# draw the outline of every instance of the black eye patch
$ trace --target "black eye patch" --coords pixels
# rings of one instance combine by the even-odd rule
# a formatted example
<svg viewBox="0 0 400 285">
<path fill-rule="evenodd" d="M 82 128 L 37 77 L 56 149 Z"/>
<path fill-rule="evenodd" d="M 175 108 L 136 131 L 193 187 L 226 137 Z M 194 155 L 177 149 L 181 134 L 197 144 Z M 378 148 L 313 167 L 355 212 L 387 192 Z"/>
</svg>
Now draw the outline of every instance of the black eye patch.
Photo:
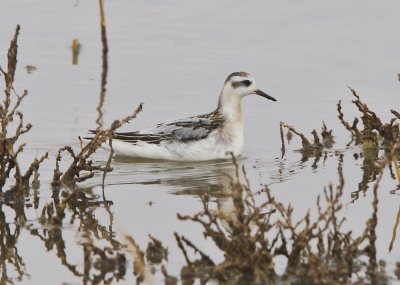
<svg viewBox="0 0 400 285">
<path fill-rule="evenodd" d="M 241 82 L 243 83 L 243 85 L 247 87 L 251 85 L 253 83 L 249 80 L 245 80 Z"/>
<path fill-rule="evenodd" d="M 240 81 L 232 82 L 232 86 L 233 88 L 237 88 L 241 86 L 249 87 L 252 83 L 250 80 L 242 80 L 244 81 Z"/>
</svg>

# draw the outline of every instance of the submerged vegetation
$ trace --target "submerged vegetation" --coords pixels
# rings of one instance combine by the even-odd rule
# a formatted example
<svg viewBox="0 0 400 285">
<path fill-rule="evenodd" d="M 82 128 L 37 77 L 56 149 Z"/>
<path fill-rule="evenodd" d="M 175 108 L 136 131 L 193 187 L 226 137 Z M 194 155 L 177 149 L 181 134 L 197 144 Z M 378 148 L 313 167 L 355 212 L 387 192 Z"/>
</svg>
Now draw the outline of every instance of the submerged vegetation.
<svg viewBox="0 0 400 285">
<path fill-rule="evenodd" d="M 18 162 L 26 144 L 20 142 L 24 134 L 32 129 L 32 124 L 25 124 L 19 108 L 28 91 L 19 96 L 14 87 L 17 60 L 19 25 L 10 44 L 7 60 L 7 69 L 0 68 L 4 81 L 4 98 L 0 108 L 1 131 L 0 136 L 0 283 L 5 284 L 29 278 L 22 255 L 18 252 L 17 242 L 21 232 L 25 230 L 43 244 L 47 251 L 54 251 L 60 263 L 85 284 L 108 284 L 122 280 L 129 274 L 136 276 L 137 283 L 153 284 L 153 275 L 167 284 L 192 284 L 198 280 L 202 285 L 212 280 L 224 284 L 387 284 L 389 276 L 385 268 L 385 262 L 378 259 L 376 246 L 379 202 L 379 185 L 387 167 L 390 171 L 391 178 L 400 182 L 399 164 L 400 136 L 399 126 L 400 114 L 397 110 L 390 110 L 394 117 L 386 124 L 362 100 L 352 88 L 353 103 L 362 115 L 351 123 L 345 120 L 340 100 L 337 106 L 338 118 L 351 136 L 348 146 L 362 146 L 354 159 L 363 159 L 362 168 L 363 176 L 357 190 L 351 193 L 352 202 L 359 198 L 360 193 L 365 194 L 372 184 L 371 214 L 357 233 L 347 229 L 344 208 L 344 193 L 345 175 L 343 168 L 343 153 L 336 152 L 338 181 L 336 185 L 329 183 L 313 207 L 300 220 L 295 220 L 293 206 L 283 204 L 276 199 L 270 186 L 264 185 L 256 190 L 252 189 L 244 168 L 232 157 L 235 173 L 229 180 L 228 191 L 217 194 L 234 205 L 228 213 L 217 206 L 212 192 L 199 193 L 203 209 L 195 215 L 178 214 L 177 218 L 183 222 L 191 222 L 201 227 L 205 238 L 216 246 L 223 256 L 222 261 L 213 260 L 207 252 L 183 235 L 175 232 L 175 238 L 186 264 L 181 266 L 179 278 L 168 272 L 173 261 L 168 258 L 169 252 L 161 240 L 151 236 L 146 250 L 142 251 L 132 235 L 125 234 L 125 240 L 118 239 L 113 224 L 112 201 L 107 199 L 104 192 L 106 173 L 112 171 L 111 164 L 113 155 L 112 142 L 113 133 L 124 124 L 135 118 L 142 110 L 142 105 L 138 106 L 132 114 L 120 120 L 115 120 L 108 128 L 103 129 L 102 111 L 105 98 L 108 64 L 107 57 L 108 49 L 102 0 L 100 0 L 103 48 L 100 98 L 97 108 L 99 112 L 98 127 L 89 141 L 80 140 L 80 150 L 75 150 L 69 145 L 60 148 L 53 157 L 47 153 L 37 158 L 23 171 Z M 283 129 L 288 129 L 287 141 L 291 140 L 293 133 L 302 139 L 302 161 L 314 156 L 314 164 L 334 146 L 333 131 L 328 129 L 324 121 L 320 133 L 313 129 L 311 140 L 291 126 L 281 121 L 282 157 L 287 153 Z M 40 194 L 39 169 L 45 159 L 55 159 L 50 200 L 40 204 Z M 81 265 L 68 259 L 66 252 L 67 245 L 64 236 L 65 225 L 77 226 L 80 237 L 79 245 L 83 258 Z M 91 187 L 83 187 L 81 183 L 94 177 L 96 172 L 102 174 L 103 196 L 96 195 Z M 100 146 L 109 145 L 109 155 L 105 165 L 93 163 L 93 156 Z M 109 224 L 105 225 L 95 217 L 95 212 L 104 209 L 109 218 Z M 37 220 L 28 222 L 26 211 L 32 207 L 40 214 Z M 393 250 L 400 214 L 399 210 L 388 250 Z M 278 273 L 278 258 L 285 260 L 283 273 Z M 8 206 L 12 211 L 6 212 L 3 206 Z M 63 157 L 66 152 L 70 158 Z"/>
</svg>

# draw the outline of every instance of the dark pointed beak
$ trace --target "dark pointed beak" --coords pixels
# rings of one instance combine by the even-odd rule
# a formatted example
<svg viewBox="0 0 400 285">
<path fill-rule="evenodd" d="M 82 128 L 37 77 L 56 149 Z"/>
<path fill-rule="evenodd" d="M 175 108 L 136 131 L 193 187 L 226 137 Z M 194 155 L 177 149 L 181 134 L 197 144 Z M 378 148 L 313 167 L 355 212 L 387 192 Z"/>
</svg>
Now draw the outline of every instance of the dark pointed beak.
<svg viewBox="0 0 400 285">
<path fill-rule="evenodd" d="M 277 101 L 276 99 L 271 96 L 270 96 L 259 89 L 258 89 L 254 91 L 254 93 L 268 99 L 273 101 Z"/>
</svg>

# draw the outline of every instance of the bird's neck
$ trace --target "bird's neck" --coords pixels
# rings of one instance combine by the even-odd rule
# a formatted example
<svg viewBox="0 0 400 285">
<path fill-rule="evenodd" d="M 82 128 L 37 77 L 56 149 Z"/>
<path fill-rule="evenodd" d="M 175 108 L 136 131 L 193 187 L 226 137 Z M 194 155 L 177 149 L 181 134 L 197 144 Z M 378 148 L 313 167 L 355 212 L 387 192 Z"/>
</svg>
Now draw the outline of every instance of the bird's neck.
<svg viewBox="0 0 400 285">
<path fill-rule="evenodd" d="M 218 106 L 218 110 L 224 117 L 226 121 L 226 123 L 242 123 L 241 97 L 235 96 L 230 96 L 230 94 L 222 93 L 221 94 L 219 100 Z"/>
<path fill-rule="evenodd" d="M 224 123 L 223 128 L 220 129 L 219 134 L 221 141 L 225 142 L 226 150 L 227 151 L 231 152 L 235 155 L 239 155 L 241 153 L 243 146 L 243 124 L 241 106 L 241 98 L 237 96 L 228 96 L 232 94 L 226 94 L 222 93 L 220 97 L 217 111 L 224 119 Z"/>
</svg>

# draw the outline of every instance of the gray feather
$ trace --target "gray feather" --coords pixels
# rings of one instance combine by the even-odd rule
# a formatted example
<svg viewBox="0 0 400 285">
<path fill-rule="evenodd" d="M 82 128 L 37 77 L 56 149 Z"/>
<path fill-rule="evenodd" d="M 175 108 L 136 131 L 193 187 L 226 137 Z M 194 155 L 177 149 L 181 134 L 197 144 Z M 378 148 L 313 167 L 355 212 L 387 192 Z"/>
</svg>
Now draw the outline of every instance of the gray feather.
<svg viewBox="0 0 400 285">
<path fill-rule="evenodd" d="M 140 141 L 152 144 L 159 144 L 162 142 L 189 142 L 204 139 L 214 130 L 222 126 L 225 120 L 221 114 L 216 109 L 216 111 L 203 115 L 179 120 L 169 123 L 158 124 L 154 127 L 134 132 L 116 133 L 113 138 L 117 139 L 135 144 Z"/>
</svg>

